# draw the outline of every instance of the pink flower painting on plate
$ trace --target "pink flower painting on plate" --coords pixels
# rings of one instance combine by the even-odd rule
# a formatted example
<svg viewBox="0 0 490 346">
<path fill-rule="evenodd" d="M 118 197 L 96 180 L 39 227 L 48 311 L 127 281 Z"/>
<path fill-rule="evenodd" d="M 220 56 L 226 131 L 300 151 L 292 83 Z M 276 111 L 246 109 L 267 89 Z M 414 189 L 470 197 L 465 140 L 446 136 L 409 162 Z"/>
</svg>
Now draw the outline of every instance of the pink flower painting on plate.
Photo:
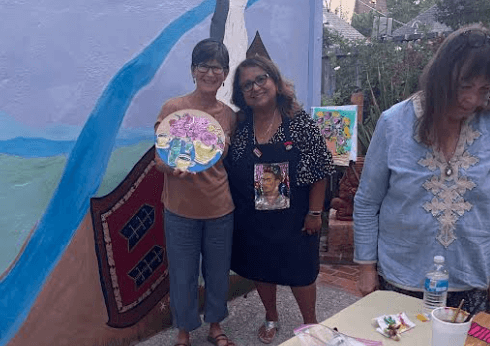
<svg viewBox="0 0 490 346">
<path fill-rule="evenodd" d="M 220 159 L 225 147 L 225 135 L 219 123 L 210 115 L 202 111 L 190 109 L 175 112 L 166 117 L 159 126 L 156 131 L 156 145 L 157 151 L 164 162 L 171 167 L 185 171 L 198 172 L 208 168 L 213 165 Z"/>
</svg>

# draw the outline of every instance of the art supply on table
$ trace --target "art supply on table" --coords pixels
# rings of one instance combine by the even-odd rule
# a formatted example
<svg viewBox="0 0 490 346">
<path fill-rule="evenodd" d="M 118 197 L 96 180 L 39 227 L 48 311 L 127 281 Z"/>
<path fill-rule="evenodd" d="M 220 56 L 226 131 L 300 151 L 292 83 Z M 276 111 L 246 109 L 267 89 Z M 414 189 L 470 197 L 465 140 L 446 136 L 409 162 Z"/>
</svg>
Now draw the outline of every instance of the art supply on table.
<svg viewBox="0 0 490 346">
<path fill-rule="evenodd" d="M 408 317 L 403 311 L 402 313 L 390 315 L 384 315 L 377 317 L 373 319 L 372 324 L 376 329 L 376 331 L 386 337 L 397 341 L 401 339 L 401 335 L 402 333 L 415 327 L 415 325 Z"/>
<path fill-rule="evenodd" d="M 472 320 L 465 321 L 469 313 L 460 309 L 458 314 L 454 323 L 451 321 L 458 309 L 457 308 L 443 307 L 432 310 L 432 346 L 464 346 L 467 335 L 471 325 Z"/>
<path fill-rule="evenodd" d="M 352 337 L 339 332 L 336 328 L 332 329 L 322 324 L 311 324 L 307 325 L 303 325 L 295 329 L 294 333 L 298 338 L 302 346 L 382 346 L 382 342 L 373 340 Z"/>
<path fill-rule="evenodd" d="M 462 299 L 460 303 L 451 320 L 452 323 L 455 323 L 457 318 L 464 303 L 464 299 Z"/>
<path fill-rule="evenodd" d="M 430 321 L 430 318 L 427 317 L 426 314 L 420 313 L 416 315 L 416 318 L 422 322 L 426 322 Z"/>
<path fill-rule="evenodd" d="M 490 313 L 480 312 L 473 317 L 473 315 L 469 315 L 466 319 L 467 320 L 473 319 L 472 320 L 471 324 L 466 341 L 465 346 L 488 346 L 490 343 Z"/>
</svg>

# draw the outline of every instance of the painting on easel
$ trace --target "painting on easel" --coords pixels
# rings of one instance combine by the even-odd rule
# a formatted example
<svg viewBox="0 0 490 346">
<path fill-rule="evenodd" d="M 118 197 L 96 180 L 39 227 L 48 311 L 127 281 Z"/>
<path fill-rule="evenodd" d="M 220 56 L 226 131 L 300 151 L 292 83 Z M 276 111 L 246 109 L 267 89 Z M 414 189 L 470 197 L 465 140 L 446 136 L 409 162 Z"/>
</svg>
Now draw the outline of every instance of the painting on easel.
<svg viewBox="0 0 490 346">
<path fill-rule="evenodd" d="M 325 139 L 328 148 L 332 153 L 335 165 L 342 166 L 348 166 L 350 160 L 355 161 L 357 156 L 357 105 L 349 105 L 347 106 L 334 106 L 312 107 L 312 117 L 319 128 L 322 135 Z"/>
</svg>

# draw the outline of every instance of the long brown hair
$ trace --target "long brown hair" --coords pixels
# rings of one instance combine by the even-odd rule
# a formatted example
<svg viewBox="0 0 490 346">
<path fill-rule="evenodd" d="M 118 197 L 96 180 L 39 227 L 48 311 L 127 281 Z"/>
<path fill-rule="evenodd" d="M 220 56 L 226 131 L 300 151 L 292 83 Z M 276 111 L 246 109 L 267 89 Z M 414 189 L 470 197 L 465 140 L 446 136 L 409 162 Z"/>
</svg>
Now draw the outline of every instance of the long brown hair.
<svg viewBox="0 0 490 346">
<path fill-rule="evenodd" d="M 469 42 L 469 35 L 474 31 L 490 35 L 490 31 L 482 25 L 477 24 L 463 27 L 449 35 L 443 42 L 434 56 L 424 69 L 420 79 L 420 85 L 424 95 L 423 110 L 423 115 L 416 124 L 416 131 L 423 144 L 440 146 L 445 138 L 440 125 L 448 110 L 457 105 L 457 93 L 462 81 L 470 81 L 477 77 L 483 77 L 490 80 L 490 36 L 488 36 L 481 46 L 473 48 Z"/>
<path fill-rule="evenodd" d="M 252 109 L 246 104 L 241 86 L 240 78 L 242 70 L 248 67 L 258 67 L 264 70 L 274 82 L 277 88 L 276 104 L 283 117 L 293 118 L 302 108 L 298 102 L 294 91 L 294 87 L 292 83 L 284 80 L 277 66 L 269 59 L 257 55 L 256 57 L 246 59 L 239 64 L 234 75 L 232 99 L 232 103 L 236 105 L 247 117 L 252 115 Z"/>
</svg>

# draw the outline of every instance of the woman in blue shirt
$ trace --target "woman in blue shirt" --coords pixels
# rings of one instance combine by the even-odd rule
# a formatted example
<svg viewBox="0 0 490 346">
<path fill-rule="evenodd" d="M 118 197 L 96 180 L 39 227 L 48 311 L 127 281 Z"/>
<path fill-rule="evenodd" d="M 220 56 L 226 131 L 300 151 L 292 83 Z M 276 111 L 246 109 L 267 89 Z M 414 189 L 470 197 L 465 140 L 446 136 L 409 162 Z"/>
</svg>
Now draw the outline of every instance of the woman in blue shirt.
<svg viewBox="0 0 490 346">
<path fill-rule="evenodd" d="M 490 115 L 488 108 L 490 92 L 490 31 L 483 26 L 475 25 L 457 30 L 448 36 L 425 69 L 421 79 L 421 91 L 383 113 L 378 123 L 368 151 L 354 205 L 355 259 L 361 269 L 359 288 L 364 295 L 378 288 L 394 290 L 422 298 L 423 279 L 435 255 L 444 255 L 449 272 L 448 306 L 457 306 L 461 299 L 465 299 L 464 309 L 473 313 L 489 309 L 490 256 Z"/>
</svg>

